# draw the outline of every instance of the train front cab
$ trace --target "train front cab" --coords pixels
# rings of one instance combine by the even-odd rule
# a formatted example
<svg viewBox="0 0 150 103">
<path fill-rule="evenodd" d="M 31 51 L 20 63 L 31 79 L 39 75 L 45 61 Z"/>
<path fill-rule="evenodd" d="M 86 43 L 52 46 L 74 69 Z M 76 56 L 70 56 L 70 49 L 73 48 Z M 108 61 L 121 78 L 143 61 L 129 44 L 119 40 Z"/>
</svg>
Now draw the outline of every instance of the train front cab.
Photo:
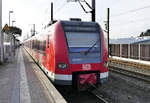
<svg viewBox="0 0 150 103">
<path fill-rule="evenodd" d="M 104 38 L 103 32 L 98 24 L 93 22 L 86 22 L 68 21 L 61 21 L 56 23 L 55 35 L 53 39 L 55 40 L 54 47 L 53 46 L 55 58 L 55 70 L 52 71 L 55 72 L 55 76 L 53 77 L 54 81 L 56 84 L 67 85 L 74 85 L 78 80 L 78 76 L 81 75 L 80 77 L 85 77 L 84 74 L 94 74 L 93 77 L 94 79 L 96 75 L 96 84 L 98 83 L 102 83 L 107 80 L 108 76 L 107 57 L 107 51 L 105 47 Z M 88 81 L 91 75 L 87 76 L 87 77 L 84 83 L 90 83 Z M 82 81 L 83 80 L 79 81 L 82 82 Z M 79 78 L 82 79 L 84 78 Z"/>
</svg>

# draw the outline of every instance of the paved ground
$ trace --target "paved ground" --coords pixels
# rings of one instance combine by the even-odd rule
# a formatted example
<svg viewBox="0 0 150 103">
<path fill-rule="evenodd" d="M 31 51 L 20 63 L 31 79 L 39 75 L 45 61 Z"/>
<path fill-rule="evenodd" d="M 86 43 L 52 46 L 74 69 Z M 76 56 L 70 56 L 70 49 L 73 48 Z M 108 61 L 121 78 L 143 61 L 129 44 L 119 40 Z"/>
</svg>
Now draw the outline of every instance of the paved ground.
<svg viewBox="0 0 150 103">
<path fill-rule="evenodd" d="M 33 71 L 33 66 L 34 62 L 29 60 L 26 55 L 22 49 L 23 48 L 21 48 L 16 51 L 16 55 L 17 54 L 13 59 L 13 61 L 7 61 L 9 62 L 2 64 L 4 65 L 0 65 L 0 103 L 49 103 L 51 102 L 48 98 L 44 90 L 43 86 L 40 81 L 35 74 L 34 69 Z"/>
</svg>

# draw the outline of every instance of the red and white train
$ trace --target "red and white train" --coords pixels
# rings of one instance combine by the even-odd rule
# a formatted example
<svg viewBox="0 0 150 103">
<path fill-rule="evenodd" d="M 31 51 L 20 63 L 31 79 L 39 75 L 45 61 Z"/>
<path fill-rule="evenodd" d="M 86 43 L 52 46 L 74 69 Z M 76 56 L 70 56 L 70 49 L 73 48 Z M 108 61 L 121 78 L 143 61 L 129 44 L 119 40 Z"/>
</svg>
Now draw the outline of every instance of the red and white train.
<svg viewBox="0 0 150 103">
<path fill-rule="evenodd" d="M 95 84 L 99 84 L 99 83 L 103 84 L 108 78 L 108 64 L 107 51 L 105 45 L 103 32 L 99 24 L 94 22 L 72 21 L 58 21 L 52 25 L 48 26 L 43 33 L 34 36 L 24 42 L 24 47 L 40 66 L 47 75 L 55 84 L 64 85 L 78 85 Z"/>
</svg>

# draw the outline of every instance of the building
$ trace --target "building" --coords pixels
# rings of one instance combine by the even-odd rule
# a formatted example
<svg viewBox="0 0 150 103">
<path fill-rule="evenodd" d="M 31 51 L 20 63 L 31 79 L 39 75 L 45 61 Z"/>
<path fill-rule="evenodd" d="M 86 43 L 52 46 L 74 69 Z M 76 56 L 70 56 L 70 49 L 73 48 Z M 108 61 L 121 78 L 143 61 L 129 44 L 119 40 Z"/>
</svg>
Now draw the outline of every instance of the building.
<svg viewBox="0 0 150 103">
<path fill-rule="evenodd" d="M 150 36 L 143 36 L 145 37 L 130 38 L 126 38 L 111 40 L 110 44 L 111 54 L 112 56 L 116 56 L 126 58 L 136 59 L 150 61 Z"/>
<path fill-rule="evenodd" d="M 2 42 L 1 45 L 2 43 L 2 48 L 1 48 L 3 52 L 2 55 L 3 59 L 2 57 L 3 61 L 1 62 L 4 62 L 6 60 L 10 60 L 11 61 L 12 60 L 14 55 L 15 55 L 15 51 L 16 45 L 17 47 L 19 42 L 16 38 L 16 36 L 21 36 L 22 30 L 16 27 L 9 26 L 6 24 L 3 29 L 2 32 L 2 39 L 1 37 Z"/>
</svg>

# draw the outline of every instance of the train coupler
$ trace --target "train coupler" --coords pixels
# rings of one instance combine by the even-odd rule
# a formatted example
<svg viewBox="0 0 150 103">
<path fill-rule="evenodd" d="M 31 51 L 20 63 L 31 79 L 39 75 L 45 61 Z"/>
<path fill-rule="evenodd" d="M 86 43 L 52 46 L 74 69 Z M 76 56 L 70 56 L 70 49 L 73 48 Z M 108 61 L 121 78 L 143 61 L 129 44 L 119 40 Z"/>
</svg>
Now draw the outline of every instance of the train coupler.
<svg viewBox="0 0 150 103">
<path fill-rule="evenodd" d="M 87 90 L 91 85 L 93 85 L 97 84 L 97 74 L 95 73 L 92 73 L 88 74 L 79 74 L 78 77 L 77 81 L 78 79 L 77 83 L 78 82 L 77 84 L 78 86 L 78 90 L 81 91 Z"/>
</svg>

